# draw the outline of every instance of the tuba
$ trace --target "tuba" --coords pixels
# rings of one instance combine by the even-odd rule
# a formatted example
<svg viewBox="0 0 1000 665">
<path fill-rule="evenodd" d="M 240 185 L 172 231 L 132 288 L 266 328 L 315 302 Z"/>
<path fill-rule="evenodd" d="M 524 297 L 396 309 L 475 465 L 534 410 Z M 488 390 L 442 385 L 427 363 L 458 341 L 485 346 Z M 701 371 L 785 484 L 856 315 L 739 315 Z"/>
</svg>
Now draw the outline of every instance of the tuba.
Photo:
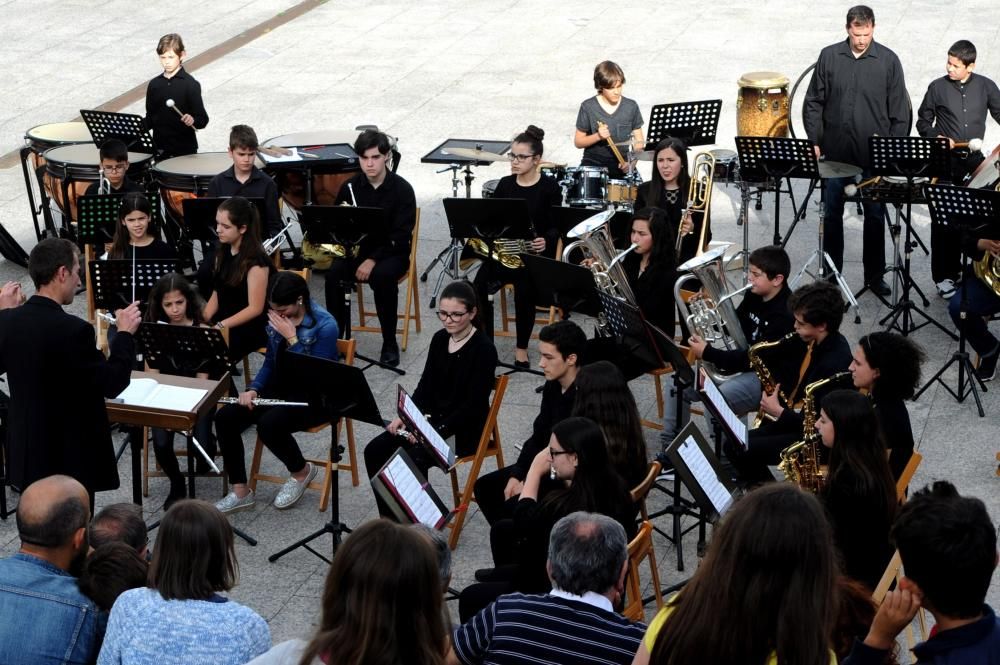
<svg viewBox="0 0 1000 665">
<path fill-rule="evenodd" d="M 608 223 L 615 212 L 613 209 L 598 213 L 578 224 L 567 233 L 568 238 L 578 238 L 564 247 L 561 260 L 567 262 L 572 251 L 579 248 L 584 254 L 584 260 L 589 260 L 589 267 L 593 274 L 596 287 L 604 293 L 626 301 L 630 305 L 637 307 L 637 301 L 632 291 L 620 262 L 625 256 L 635 248 L 634 244 L 624 250 L 619 250 L 614 246 Z"/>
<path fill-rule="evenodd" d="M 751 346 L 748 351 L 749 361 L 762 385 L 763 391 L 769 394 L 774 392 L 777 385 L 772 373 L 760 357 L 760 352 L 766 349 L 776 348 L 799 336 L 794 330 L 778 340 L 770 341 L 761 341 Z M 762 411 L 758 411 L 752 426 L 755 429 L 760 427 L 766 414 Z M 779 393 L 779 398 L 787 405 L 787 397 Z"/>
<path fill-rule="evenodd" d="M 680 266 L 677 271 L 686 273 L 677 279 L 674 286 L 674 298 L 685 318 L 688 328 L 713 346 L 727 350 L 746 349 L 748 345 L 738 318 L 733 298 L 751 287 L 747 285 L 732 291 L 725 274 L 724 255 L 727 246 L 722 246 L 695 257 Z M 686 300 L 682 294 L 684 283 L 697 280 L 701 283 L 700 291 Z M 718 383 L 729 377 L 722 374 L 708 363 L 703 362 L 706 372 Z"/>
<path fill-rule="evenodd" d="M 843 371 L 809 384 L 804 390 L 803 415 L 803 439 L 784 449 L 780 454 L 780 461 L 778 467 L 788 480 L 795 482 L 801 489 L 817 494 L 825 485 L 825 478 L 819 464 L 819 447 L 821 439 L 815 428 L 818 412 L 816 401 L 816 392 L 821 388 L 839 383 L 852 376 L 850 371 Z"/>
</svg>

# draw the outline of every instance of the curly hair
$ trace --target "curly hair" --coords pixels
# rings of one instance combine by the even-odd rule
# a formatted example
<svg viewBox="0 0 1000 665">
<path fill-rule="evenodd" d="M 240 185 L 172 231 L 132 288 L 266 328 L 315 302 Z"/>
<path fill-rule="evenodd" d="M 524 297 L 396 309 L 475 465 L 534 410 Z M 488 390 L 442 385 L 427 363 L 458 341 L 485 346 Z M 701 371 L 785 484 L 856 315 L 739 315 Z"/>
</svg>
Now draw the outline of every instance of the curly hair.
<svg viewBox="0 0 1000 665">
<path fill-rule="evenodd" d="M 859 344 L 869 366 L 880 371 L 873 390 L 873 396 L 878 399 L 912 399 L 920 380 L 922 364 L 926 358 L 926 354 L 921 347 L 908 338 L 894 332 L 878 331 L 861 337 Z"/>
</svg>

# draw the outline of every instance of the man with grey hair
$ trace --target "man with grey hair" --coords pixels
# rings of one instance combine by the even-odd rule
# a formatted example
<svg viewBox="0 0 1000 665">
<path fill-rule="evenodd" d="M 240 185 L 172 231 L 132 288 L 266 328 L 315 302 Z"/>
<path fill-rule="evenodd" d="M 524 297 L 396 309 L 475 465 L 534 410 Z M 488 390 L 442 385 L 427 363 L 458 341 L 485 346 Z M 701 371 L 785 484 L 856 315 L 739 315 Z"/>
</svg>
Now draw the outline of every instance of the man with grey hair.
<svg viewBox="0 0 1000 665">
<path fill-rule="evenodd" d="M 631 663 L 645 631 L 644 624 L 629 621 L 613 610 L 622 600 L 627 564 L 627 543 L 624 528 L 614 519 L 598 514 L 575 512 L 559 520 L 551 530 L 547 570 L 554 589 L 548 594 L 536 595 L 512 594 L 503 596 L 456 630 L 448 659 L 448 664 L 509 663 Z"/>
</svg>

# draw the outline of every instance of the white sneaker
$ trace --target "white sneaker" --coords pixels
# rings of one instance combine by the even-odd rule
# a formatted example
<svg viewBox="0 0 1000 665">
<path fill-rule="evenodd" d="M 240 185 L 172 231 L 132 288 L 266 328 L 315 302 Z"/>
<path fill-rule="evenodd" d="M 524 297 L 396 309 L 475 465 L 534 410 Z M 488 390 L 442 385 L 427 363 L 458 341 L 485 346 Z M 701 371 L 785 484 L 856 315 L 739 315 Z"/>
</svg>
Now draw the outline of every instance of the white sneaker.
<svg viewBox="0 0 1000 665">
<path fill-rule="evenodd" d="M 241 511 L 253 509 L 255 505 L 255 496 L 252 490 L 246 496 L 241 498 L 236 495 L 234 491 L 230 491 L 226 496 L 215 504 L 215 507 L 221 512 L 225 514 L 229 514 Z"/>
<path fill-rule="evenodd" d="M 285 482 L 274 501 L 274 506 L 279 509 L 286 509 L 291 507 L 299 501 L 309 484 L 315 477 L 318 470 L 316 466 L 309 464 L 309 470 L 306 478 L 301 481 L 291 477 Z"/>
<path fill-rule="evenodd" d="M 945 299 L 950 299 L 956 292 L 956 287 L 955 282 L 951 279 L 945 279 L 935 285 L 940 296 Z"/>
</svg>

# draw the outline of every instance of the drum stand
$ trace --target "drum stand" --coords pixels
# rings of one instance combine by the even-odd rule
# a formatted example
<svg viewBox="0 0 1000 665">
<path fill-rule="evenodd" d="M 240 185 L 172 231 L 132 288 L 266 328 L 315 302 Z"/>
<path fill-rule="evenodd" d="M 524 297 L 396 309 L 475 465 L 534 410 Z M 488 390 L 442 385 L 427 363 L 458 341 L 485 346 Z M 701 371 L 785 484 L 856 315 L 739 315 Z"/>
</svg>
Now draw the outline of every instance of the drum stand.
<svg viewBox="0 0 1000 665">
<path fill-rule="evenodd" d="M 429 274 L 437 264 L 441 264 L 442 268 L 437 278 L 430 300 L 429 306 L 432 310 L 436 305 L 437 297 L 441 290 L 446 276 L 453 280 L 463 279 L 467 276 L 461 272 L 460 263 L 464 242 L 454 237 L 447 247 L 438 254 L 420 275 L 420 282 L 427 282 Z M 458 197 L 459 184 L 463 181 L 458 177 L 463 165 L 457 163 L 453 163 L 435 173 L 452 172 L 452 183 L 453 197 Z M 475 178 L 472 172 L 472 163 L 468 162 L 464 165 L 466 198 L 471 198 L 471 185 Z"/>
</svg>

